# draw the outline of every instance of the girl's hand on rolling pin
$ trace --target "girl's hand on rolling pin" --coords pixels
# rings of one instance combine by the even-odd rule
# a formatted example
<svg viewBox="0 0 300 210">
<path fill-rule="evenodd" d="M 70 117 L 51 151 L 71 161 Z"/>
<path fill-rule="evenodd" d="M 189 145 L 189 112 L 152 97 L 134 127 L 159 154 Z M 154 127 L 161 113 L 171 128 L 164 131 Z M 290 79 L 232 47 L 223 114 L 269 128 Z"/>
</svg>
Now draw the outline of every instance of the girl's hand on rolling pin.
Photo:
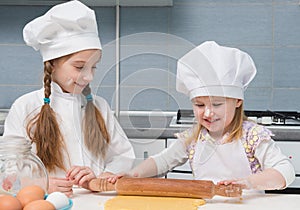
<svg viewBox="0 0 300 210">
<path fill-rule="evenodd" d="M 114 184 L 116 183 L 116 181 L 126 175 L 123 173 L 119 174 L 115 174 L 109 173 L 111 174 L 107 174 L 104 176 L 101 174 L 99 178 L 103 178 L 107 179 L 108 182 Z M 107 173 L 106 171 L 105 173 Z"/>
<path fill-rule="evenodd" d="M 232 184 L 233 185 L 239 185 L 243 188 L 241 189 L 251 189 L 251 185 L 249 181 L 246 179 L 239 179 L 235 180 L 224 180 L 217 183 L 219 185 L 228 185 Z"/>
<path fill-rule="evenodd" d="M 79 187 L 88 188 L 88 185 L 89 181 L 97 177 L 95 176 L 94 172 L 91 169 L 91 168 L 83 166 L 73 166 L 66 174 L 66 178 L 74 182 L 72 183 L 79 186 Z"/>
</svg>

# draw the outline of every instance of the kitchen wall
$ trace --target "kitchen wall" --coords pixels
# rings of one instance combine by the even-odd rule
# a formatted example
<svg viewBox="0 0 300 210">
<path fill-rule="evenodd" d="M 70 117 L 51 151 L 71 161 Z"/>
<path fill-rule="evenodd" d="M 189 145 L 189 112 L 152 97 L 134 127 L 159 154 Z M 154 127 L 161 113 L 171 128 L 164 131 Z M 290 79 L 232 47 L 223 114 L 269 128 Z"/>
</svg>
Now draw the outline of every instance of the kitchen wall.
<svg viewBox="0 0 300 210">
<path fill-rule="evenodd" d="M 223 45 L 241 48 L 249 53 L 256 63 L 258 72 L 256 77 L 246 92 L 246 109 L 257 110 L 300 110 L 300 11 L 299 0 L 174 0 L 174 5 L 170 7 L 120 7 L 120 86 L 120 110 L 155 110 L 174 111 L 180 108 L 191 108 L 188 98 L 176 92 L 175 88 L 176 60 L 194 47 L 206 40 L 214 40 Z M 48 10 L 50 6 L 0 6 L 0 108 L 9 108 L 15 99 L 23 94 L 41 87 L 42 83 L 42 62 L 39 54 L 24 44 L 22 36 L 22 29 L 27 22 Z M 115 54 L 116 10 L 112 7 L 94 7 L 98 18 L 100 35 L 103 46 L 103 58 L 98 68 L 93 84 L 93 92 L 104 97 L 111 104 L 113 109 L 115 105 Z"/>
</svg>

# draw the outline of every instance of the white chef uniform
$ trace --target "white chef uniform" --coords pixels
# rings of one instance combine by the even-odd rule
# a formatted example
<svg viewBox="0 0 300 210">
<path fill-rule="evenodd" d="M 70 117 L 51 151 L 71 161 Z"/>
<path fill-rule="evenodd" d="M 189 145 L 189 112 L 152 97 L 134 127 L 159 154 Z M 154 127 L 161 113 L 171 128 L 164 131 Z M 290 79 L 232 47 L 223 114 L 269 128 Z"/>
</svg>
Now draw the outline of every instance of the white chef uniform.
<svg viewBox="0 0 300 210">
<path fill-rule="evenodd" d="M 222 144 L 209 138 L 209 140 L 203 141 L 197 141 L 195 148 L 195 152 L 192 164 L 194 175 L 196 179 L 205 180 L 211 180 L 216 183 L 219 181 L 224 180 L 239 179 L 248 177 L 252 173 L 249 162 L 246 156 L 245 150 L 243 146 L 241 141 L 235 141 L 228 143 Z"/>
<path fill-rule="evenodd" d="M 89 166 L 97 176 L 104 171 L 116 173 L 129 170 L 135 157 L 133 149 L 125 134 L 117 121 L 114 117 L 106 101 L 102 98 L 96 95 L 92 96 L 93 102 L 100 111 L 105 121 L 107 130 L 110 136 L 110 142 L 104 159 L 94 157 L 85 146 L 83 138 L 82 123 L 85 112 L 86 100 L 81 93 L 76 95 L 63 92 L 59 85 L 52 81 L 50 98 L 45 98 L 44 89 L 29 93 L 18 98 L 12 106 L 5 122 L 4 136 L 10 135 L 29 139 L 26 132 L 27 121 L 40 112 L 42 106 L 46 103 L 50 103 L 50 107 L 55 111 L 57 120 L 68 151 L 64 151 L 64 159 L 67 171 L 72 165 Z M 31 47 L 40 52 L 43 62 L 48 61 L 80 51 L 93 49 L 102 50 L 101 44 L 98 33 L 98 26 L 95 13 L 92 9 L 88 7 L 79 1 L 75 0 L 55 5 L 43 15 L 38 17 L 26 24 L 23 30 L 23 37 L 26 44 Z M 49 175 L 65 176 L 65 171 L 58 170 Z M 32 150 L 36 151 L 35 146 Z"/>
<path fill-rule="evenodd" d="M 106 101 L 102 98 L 98 96 L 93 96 L 95 104 L 101 112 L 110 135 L 111 139 L 105 159 L 95 157 L 89 152 L 84 144 L 82 128 L 82 122 L 85 112 L 86 99 L 81 95 L 73 95 L 69 93 L 64 93 L 56 83 L 52 83 L 52 93 L 50 97 L 50 104 L 52 108 L 57 114 L 57 118 L 62 134 L 63 135 L 68 153 L 64 152 L 66 168 L 69 168 L 74 165 L 89 166 L 94 172 L 97 175 L 104 171 L 116 173 L 123 171 L 128 171 L 132 166 L 135 156 L 132 146 L 113 114 Z M 29 116 L 33 116 L 39 112 L 41 107 L 43 104 L 43 97 L 44 91 L 41 89 L 22 96 L 15 101 L 10 110 L 5 122 L 4 136 L 26 137 L 26 123 Z M 58 170 L 54 173 L 49 175 L 61 176 L 65 176 L 65 172 L 61 170 Z M 33 149 L 35 152 L 35 147 Z"/>
<path fill-rule="evenodd" d="M 244 92 L 256 74 L 256 68 L 252 59 L 247 53 L 235 48 L 221 46 L 213 41 L 207 41 L 193 49 L 178 60 L 177 67 L 177 74 L 176 87 L 177 91 L 185 94 L 191 99 L 201 96 L 214 96 L 232 98 L 244 100 Z M 204 141 L 197 141 L 194 146 L 192 154 L 191 168 L 196 179 L 208 179 L 216 182 L 225 180 L 240 179 L 244 178 L 252 174 L 250 163 L 245 150 L 243 147 L 241 139 L 236 139 L 231 142 L 223 144 L 222 140 L 226 137 L 216 141 L 211 141 L 208 131 Z M 268 137 L 262 136 L 262 140 L 257 146 L 253 154 L 259 163 L 262 169 L 271 168 L 278 170 L 286 180 L 286 187 L 293 182 L 295 178 L 295 171 L 290 161 L 286 156 L 282 154 L 279 148 L 271 138 L 269 134 Z M 152 156 L 157 166 L 158 174 L 163 174 L 177 166 L 184 164 L 187 160 L 191 158 L 189 151 L 191 146 L 191 134 L 185 137 L 181 137 L 167 149 L 156 155 Z M 246 129 L 244 120 L 243 129 Z M 249 134 L 243 133 L 247 136 Z"/>
<path fill-rule="evenodd" d="M 205 141 L 197 141 L 195 147 L 191 169 L 196 180 L 213 180 L 215 184 L 219 181 L 231 179 L 238 179 L 246 177 L 252 173 L 249 161 L 247 158 L 245 150 L 239 139 L 232 142 L 224 144 L 218 144 L 217 142 Z M 281 173 L 285 179 L 288 187 L 295 179 L 294 169 L 289 160 L 281 151 L 274 141 L 271 139 L 267 141 L 263 141 L 256 147 L 254 156 L 258 159 L 262 169 L 273 167 Z M 182 165 L 189 160 L 189 155 L 188 147 L 185 143 L 187 139 L 179 137 L 170 147 L 155 155 L 151 156 L 156 163 L 158 174 L 162 175 L 170 171 L 175 167 Z M 206 137 L 210 138 L 207 134 Z"/>
</svg>

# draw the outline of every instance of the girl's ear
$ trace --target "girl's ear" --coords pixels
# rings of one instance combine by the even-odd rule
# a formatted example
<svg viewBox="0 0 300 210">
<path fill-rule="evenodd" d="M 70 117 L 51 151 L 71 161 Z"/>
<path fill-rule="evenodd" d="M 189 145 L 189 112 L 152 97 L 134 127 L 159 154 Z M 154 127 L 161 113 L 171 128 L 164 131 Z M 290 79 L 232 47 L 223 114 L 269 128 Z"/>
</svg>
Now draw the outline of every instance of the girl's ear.
<svg viewBox="0 0 300 210">
<path fill-rule="evenodd" d="M 240 107 L 242 105 L 243 101 L 242 99 L 237 99 L 236 108 Z"/>
</svg>

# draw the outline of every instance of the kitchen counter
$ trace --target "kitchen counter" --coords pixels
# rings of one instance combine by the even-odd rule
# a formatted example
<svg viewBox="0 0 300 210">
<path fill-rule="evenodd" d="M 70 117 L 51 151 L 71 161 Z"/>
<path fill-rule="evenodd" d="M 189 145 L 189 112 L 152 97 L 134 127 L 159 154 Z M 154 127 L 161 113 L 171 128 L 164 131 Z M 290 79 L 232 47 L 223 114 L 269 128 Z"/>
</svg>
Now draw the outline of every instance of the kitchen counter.
<svg viewBox="0 0 300 210">
<path fill-rule="evenodd" d="M 241 198 L 231 198 L 216 196 L 212 199 L 208 199 L 206 204 L 198 207 L 198 210 L 221 210 L 228 209 L 233 210 L 237 209 L 250 210 L 281 210 L 285 209 L 292 210 L 298 210 L 300 206 L 300 195 L 292 194 L 252 194 L 246 194 Z M 111 193 L 93 193 L 84 189 L 75 189 L 73 199 L 73 206 L 72 210 L 80 210 L 84 209 L 95 210 L 104 210 L 104 204 L 108 199 L 112 198 L 117 194 Z M 159 210 L 158 208 L 154 210 Z"/>
</svg>

